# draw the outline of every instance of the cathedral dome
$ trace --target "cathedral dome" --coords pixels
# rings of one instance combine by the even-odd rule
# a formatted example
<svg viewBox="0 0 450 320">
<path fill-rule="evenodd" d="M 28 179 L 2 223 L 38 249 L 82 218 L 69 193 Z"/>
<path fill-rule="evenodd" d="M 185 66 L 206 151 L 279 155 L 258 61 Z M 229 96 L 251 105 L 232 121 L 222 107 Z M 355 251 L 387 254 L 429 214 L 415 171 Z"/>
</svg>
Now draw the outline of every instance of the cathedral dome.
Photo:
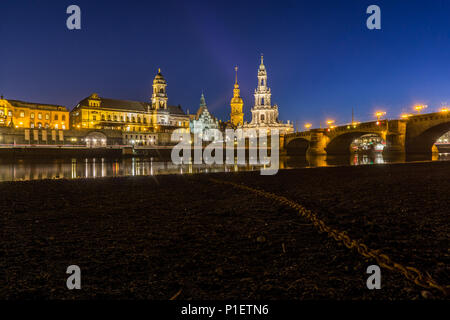
<svg viewBox="0 0 450 320">
<path fill-rule="evenodd" d="M 163 76 L 160 69 L 158 69 L 158 73 L 155 77 L 153 81 L 153 84 L 166 84 L 166 81 Z"/>
</svg>

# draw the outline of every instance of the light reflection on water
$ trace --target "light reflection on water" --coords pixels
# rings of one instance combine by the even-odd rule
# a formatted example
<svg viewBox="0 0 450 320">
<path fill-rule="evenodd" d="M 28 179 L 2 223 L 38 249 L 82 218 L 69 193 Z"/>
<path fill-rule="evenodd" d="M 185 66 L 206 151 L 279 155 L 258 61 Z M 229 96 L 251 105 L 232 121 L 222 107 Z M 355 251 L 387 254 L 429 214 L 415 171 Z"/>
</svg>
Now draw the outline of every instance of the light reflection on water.
<svg viewBox="0 0 450 320">
<path fill-rule="evenodd" d="M 232 172 L 257 170 L 261 167 L 254 165 L 204 165 L 189 164 L 183 165 L 176 165 L 169 161 L 162 161 L 146 158 L 129 158 L 117 159 L 95 158 L 87 158 L 85 159 L 43 159 L 39 160 L 29 159 L 0 159 L 0 181 L 7 181 L 30 180 L 64 178 L 68 179 L 127 176 L 138 176 L 166 174 L 187 174 L 217 172 Z M 421 161 L 426 160 L 441 161 L 450 160 L 450 153 L 434 155 L 431 159 L 416 158 L 408 159 L 403 158 L 391 159 L 384 158 L 382 154 L 368 155 L 358 155 L 335 157 L 330 156 L 306 157 L 280 157 L 280 169 L 289 168 L 353 165 L 365 165 L 391 163 L 399 163 L 407 161 Z"/>
</svg>

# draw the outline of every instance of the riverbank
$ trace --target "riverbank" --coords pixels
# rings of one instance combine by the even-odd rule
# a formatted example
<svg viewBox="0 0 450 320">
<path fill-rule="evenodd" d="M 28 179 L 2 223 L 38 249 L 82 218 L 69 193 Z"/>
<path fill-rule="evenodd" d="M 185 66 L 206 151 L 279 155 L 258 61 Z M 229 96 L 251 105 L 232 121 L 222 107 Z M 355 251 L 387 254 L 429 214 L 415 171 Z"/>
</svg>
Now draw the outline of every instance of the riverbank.
<svg viewBox="0 0 450 320">
<path fill-rule="evenodd" d="M 375 263 L 318 232 L 311 223 L 286 206 L 227 185 L 212 183 L 210 178 L 241 183 L 285 196 L 316 212 L 328 225 L 347 232 L 351 238 L 360 239 L 373 249 L 380 249 L 394 260 L 429 273 L 440 284 L 450 284 L 449 234 L 450 162 L 436 162 L 370 166 L 283 170 L 274 176 L 262 176 L 255 172 L 65 180 L 50 180 L 0 183 L 1 230 L 0 265 L 5 281 L 0 288 L 0 298 L 19 299 L 94 299 L 109 298 L 168 299 L 181 290 L 178 299 L 401 299 L 443 298 L 438 291 L 420 288 L 397 273 L 382 269 L 382 290 L 368 290 L 366 286 L 366 267 Z M 79 265 L 82 272 L 82 289 L 70 291 L 66 288 L 66 267 L 73 264 Z"/>
</svg>

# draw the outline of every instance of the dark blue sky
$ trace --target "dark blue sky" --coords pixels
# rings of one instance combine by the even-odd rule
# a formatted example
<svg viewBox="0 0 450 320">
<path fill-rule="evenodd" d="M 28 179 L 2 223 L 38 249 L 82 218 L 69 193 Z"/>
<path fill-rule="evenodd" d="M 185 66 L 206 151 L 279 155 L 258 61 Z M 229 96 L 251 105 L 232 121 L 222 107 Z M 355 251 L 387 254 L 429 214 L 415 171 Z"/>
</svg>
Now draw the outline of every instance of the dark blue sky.
<svg viewBox="0 0 450 320">
<path fill-rule="evenodd" d="M 450 102 L 450 1 L 430 0 L 426 1 L 400 0 L 378 1 L 353 0 L 327 1 L 323 0 L 295 1 L 208 1 L 172 0 L 158 1 L 42 1 L 2 0 L 0 6 L 0 91 L 6 98 L 66 105 L 70 109 L 80 100 L 93 92 L 112 98 L 147 101 L 151 93 L 151 83 L 159 66 L 168 81 L 169 104 L 180 104 L 192 113 L 197 110 L 202 89 L 213 114 L 224 120 L 228 117 L 234 79 L 234 66 L 239 65 L 239 78 L 247 121 L 250 117 L 260 52 L 264 53 L 273 102 L 280 106 L 280 118 L 313 123 L 315 127 L 329 116 L 342 123 L 351 121 L 352 106 L 359 121 L 369 119 L 377 108 L 386 110 L 389 117 L 396 117 L 416 103 L 428 103 L 430 111 L 439 108 L 442 102 Z M 66 7 L 71 4 L 80 5 L 82 13 L 82 31 L 69 31 L 66 27 Z M 374 3 L 381 7 L 382 30 L 372 32 L 366 28 L 366 7 Z"/>
</svg>

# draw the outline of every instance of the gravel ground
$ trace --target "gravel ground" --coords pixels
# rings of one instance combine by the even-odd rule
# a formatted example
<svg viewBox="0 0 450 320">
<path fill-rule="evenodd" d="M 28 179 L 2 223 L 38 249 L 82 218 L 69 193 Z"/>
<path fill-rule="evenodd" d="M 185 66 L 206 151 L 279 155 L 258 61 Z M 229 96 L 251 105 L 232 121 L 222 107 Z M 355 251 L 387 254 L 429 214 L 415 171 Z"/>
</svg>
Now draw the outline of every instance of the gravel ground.
<svg viewBox="0 0 450 320">
<path fill-rule="evenodd" d="M 410 300 L 421 299 L 447 299 L 439 291 L 424 289 L 415 285 L 400 274 L 382 269 L 382 290 L 368 290 L 366 286 L 366 267 L 375 263 L 318 232 L 311 223 L 293 210 L 278 203 L 232 187 L 211 182 L 210 178 L 234 181 L 285 196 L 316 212 L 329 226 L 348 232 L 351 238 L 361 239 L 371 248 L 380 249 L 394 260 L 429 273 L 442 285 L 450 284 L 449 226 L 450 162 L 370 166 L 315 168 L 280 171 L 276 176 L 261 176 L 257 172 L 66 180 L 50 180 L 0 183 L 0 282 L 0 299 L 168 299 L 181 290 L 177 299 L 338 299 Z M 66 268 L 73 263 L 81 267 L 82 289 L 69 291 L 66 287 Z"/>
</svg>

